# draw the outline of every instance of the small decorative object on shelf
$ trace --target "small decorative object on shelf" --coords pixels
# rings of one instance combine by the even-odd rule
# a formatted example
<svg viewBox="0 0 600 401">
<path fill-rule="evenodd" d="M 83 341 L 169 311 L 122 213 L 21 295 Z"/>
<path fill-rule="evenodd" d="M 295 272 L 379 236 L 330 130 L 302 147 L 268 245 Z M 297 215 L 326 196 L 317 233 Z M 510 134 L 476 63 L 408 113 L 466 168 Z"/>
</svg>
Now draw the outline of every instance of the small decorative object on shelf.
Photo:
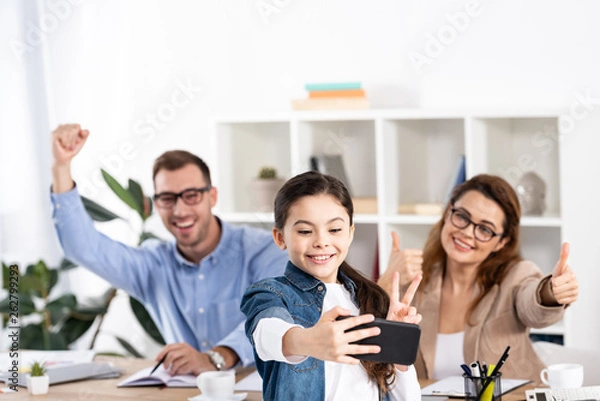
<svg viewBox="0 0 600 401">
<path fill-rule="evenodd" d="M 45 394 L 48 393 L 49 383 L 49 376 L 46 375 L 46 370 L 45 363 L 41 363 L 37 361 L 32 363 L 30 375 L 26 379 L 29 393 L 33 395 Z"/>
<path fill-rule="evenodd" d="M 277 177 L 277 172 L 275 168 L 268 166 L 264 166 L 260 168 L 258 176 L 259 179 L 273 179 Z"/>
<path fill-rule="evenodd" d="M 364 90 L 360 82 L 331 82 L 329 83 L 306 84 L 305 89 L 308 93 L 308 98 L 298 99 L 293 99 L 291 103 L 293 110 L 320 110 L 359 109 L 368 109 L 370 106 Z"/>
<path fill-rule="evenodd" d="M 259 169 L 257 178 L 253 182 L 253 188 L 255 197 L 256 209 L 261 212 L 273 212 L 274 200 L 277 192 L 283 184 L 285 180 L 277 176 L 277 170 L 271 166 L 264 166 Z"/>
<path fill-rule="evenodd" d="M 516 189 L 523 215 L 535 215 L 539 216 L 542 215 L 546 208 L 546 204 L 545 200 L 546 194 L 546 184 L 540 176 L 534 172 L 529 171 L 523 175 L 517 184 Z"/>
</svg>

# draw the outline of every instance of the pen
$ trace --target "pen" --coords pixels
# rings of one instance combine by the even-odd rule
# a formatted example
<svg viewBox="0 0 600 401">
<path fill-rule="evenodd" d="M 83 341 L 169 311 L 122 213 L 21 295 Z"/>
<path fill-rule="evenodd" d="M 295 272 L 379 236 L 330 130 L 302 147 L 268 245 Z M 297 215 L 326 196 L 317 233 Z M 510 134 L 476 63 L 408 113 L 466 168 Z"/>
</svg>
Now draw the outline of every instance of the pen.
<svg viewBox="0 0 600 401">
<path fill-rule="evenodd" d="M 462 364 L 460 365 L 462 369 L 467 375 L 467 376 L 471 376 L 471 371 L 469 367 L 465 364 Z"/>
<path fill-rule="evenodd" d="M 150 373 L 150 375 L 154 373 L 161 364 L 165 361 L 167 354 L 165 354 L 161 359 L 155 366 Z"/>
<path fill-rule="evenodd" d="M 478 399 L 480 399 L 482 394 L 494 379 L 494 377 L 498 372 L 508 357 L 508 351 L 510 350 L 510 346 L 507 346 L 504 352 L 497 363 L 485 382 L 484 383 L 480 393 Z"/>
</svg>

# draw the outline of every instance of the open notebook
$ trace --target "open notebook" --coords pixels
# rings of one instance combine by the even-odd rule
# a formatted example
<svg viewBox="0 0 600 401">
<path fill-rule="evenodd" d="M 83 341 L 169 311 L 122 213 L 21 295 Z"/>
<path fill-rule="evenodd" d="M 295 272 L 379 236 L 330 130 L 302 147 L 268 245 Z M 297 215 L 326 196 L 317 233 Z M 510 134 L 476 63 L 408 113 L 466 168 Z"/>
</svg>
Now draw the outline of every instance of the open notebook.
<svg viewBox="0 0 600 401">
<path fill-rule="evenodd" d="M 151 386 L 158 386 L 163 385 L 167 387 L 196 387 L 196 376 L 192 375 L 183 375 L 171 376 L 168 371 L 164 369 L 161 364 L 154 373 L 150 374 L 154 366 L 147 367 L 128 377 L 119 383 L 117 387 Z"/>
</svg>

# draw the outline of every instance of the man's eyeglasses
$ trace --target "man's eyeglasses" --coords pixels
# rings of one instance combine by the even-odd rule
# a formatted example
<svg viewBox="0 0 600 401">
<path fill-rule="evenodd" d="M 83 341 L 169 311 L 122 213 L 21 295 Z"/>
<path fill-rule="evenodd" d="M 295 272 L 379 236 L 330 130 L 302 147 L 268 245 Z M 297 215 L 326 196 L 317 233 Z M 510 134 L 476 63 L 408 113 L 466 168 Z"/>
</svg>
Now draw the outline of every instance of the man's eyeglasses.
<svg viewBox="0 0 600 401">
<path fill-rule="evenodd" d="M 178 198 L 180 197 L 186 205 L 194 205 L 200 203 L 203 199 L 204 193 L 208 191 L 212 188 L 210 184 L 205 187 L 201 188 L 190 188 L 183 191 L 179 193 L 165 192 L 160 193 L 154 195 L 153 199 L 156 206 L 163 209 L 168 209 L 173 208 Z"/>
<path fill-rule="evenodd" d="M 451 208 L 451 216 L 450 220 L 453 225 L 457 228 L 462 229 L 466 228 L 473 223 L 474 231 L 474 236 L 478 241 L 483 242 L 488 242 L 496 236 L 500 236 L 504 233 L 496 233 L 491 229 L 485 225 L 481 224 L 474 223 L 467 214 L 463 211 L 455 208 Z"/>
</svg>

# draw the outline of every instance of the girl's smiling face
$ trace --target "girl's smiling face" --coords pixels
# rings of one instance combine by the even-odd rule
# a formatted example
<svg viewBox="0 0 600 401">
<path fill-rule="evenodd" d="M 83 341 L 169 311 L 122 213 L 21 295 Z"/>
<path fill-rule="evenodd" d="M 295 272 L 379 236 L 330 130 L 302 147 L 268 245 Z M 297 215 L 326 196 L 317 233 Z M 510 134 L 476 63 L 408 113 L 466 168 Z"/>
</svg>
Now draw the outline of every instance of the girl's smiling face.
<svg viewBox="0 0 600 401">
<path fill-rule="evenodd" d="M 353 239 L 354 225 L 350 225 L 350 217 L 345 209 L 336 198 L 330 195 L 320 194 L 300 198 L 290 206 L 288 215 L 282 230 L 273 229 L 273 236 L 276 243 L 281 249 L 287 249 L 290 260 L 295 266 L 325 283 L 336 283 L 338 268 L 346 258 L 349 247 Z"/>
</svg>

